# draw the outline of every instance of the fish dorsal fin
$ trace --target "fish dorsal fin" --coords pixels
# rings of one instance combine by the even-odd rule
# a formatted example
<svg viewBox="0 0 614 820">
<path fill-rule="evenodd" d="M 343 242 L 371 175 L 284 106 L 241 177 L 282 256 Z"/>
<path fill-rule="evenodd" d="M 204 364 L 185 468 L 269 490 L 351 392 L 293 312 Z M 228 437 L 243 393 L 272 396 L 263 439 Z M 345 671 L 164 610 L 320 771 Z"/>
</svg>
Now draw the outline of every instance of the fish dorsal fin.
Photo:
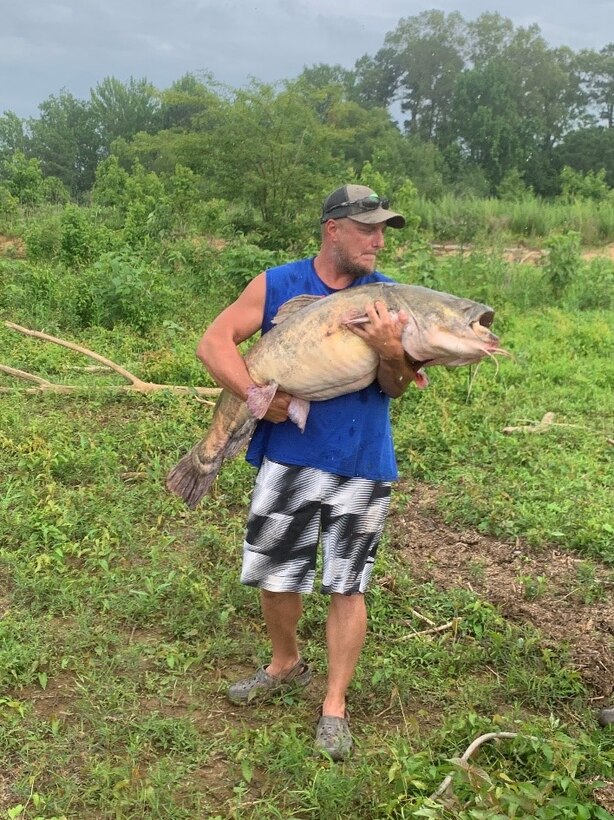
<svg viewBox="0 0 614 820">
<path fill-rule="evenodd" d="M 314 302 L 324 298 L 323 296 L 317 296 L 304 294 L 295 297 L 282 304 L 274 318 L 272 320 L 272 325 L 278 325 L 300 310 L 308 306 Z"/>
</svg>

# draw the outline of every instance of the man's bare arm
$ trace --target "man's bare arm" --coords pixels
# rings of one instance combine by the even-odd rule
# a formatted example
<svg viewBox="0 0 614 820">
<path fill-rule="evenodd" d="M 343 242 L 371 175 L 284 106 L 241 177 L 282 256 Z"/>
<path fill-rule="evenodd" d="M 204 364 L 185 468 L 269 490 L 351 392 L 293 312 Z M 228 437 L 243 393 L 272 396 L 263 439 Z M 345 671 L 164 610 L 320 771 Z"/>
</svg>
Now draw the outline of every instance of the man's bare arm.
<svg viewBox="0 0 614 820">
<path fill-rule="evenodd" d="M 236 300 L 217 316 L 204 333 L 197 347 L 196 354 L 217 383 L 245 400 L 249 388 L 255 385 L 238 350 L 238 345 L 252 336 L 261 328 L 263 321 L 266 290 L 265 274 L 261 273 L 252 280 Z M 278 391 L 271 404 L 265 418 L 270 421 L 276 422 L 285 421 L 290 397 L 285 393 Z"/>
</svg>

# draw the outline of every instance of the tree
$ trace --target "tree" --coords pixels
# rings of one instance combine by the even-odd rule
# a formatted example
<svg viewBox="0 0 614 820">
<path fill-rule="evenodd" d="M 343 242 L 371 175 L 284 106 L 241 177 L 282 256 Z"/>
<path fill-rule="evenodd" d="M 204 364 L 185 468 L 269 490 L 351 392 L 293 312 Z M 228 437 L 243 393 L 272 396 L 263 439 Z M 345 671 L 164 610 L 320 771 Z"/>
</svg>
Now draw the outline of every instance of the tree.
<svg viewBox="0 0 614 820">
<path fill-rule="evenodd" d="M 354 80 L 351 92 L 352 99 L 366 108 L 388 108 L 396 98 L 401 72 L 396 49 L 392 47 L 384 47 L 378 51 L 374 58 L 364 54 L 355 64 L 354 71 Z"/>
<path fill-rule="evenodd" d="M 94 204 L 119 210 L 123 213 L 127 205 L 127 184 L 129 175 L 127 171 L 120 167 L 119 160 L 114 154 L 97 165 L 94 185 L 92 191 L 92 200 Z"/>
<path fill-rule="evenodd" d="M 599 51 L 585 50 L 578 55 L 578 65 L 582 78 L 582 82 L 587 92 L 590 102 L 596 107 L 599 119 L 605 120 L 608 128 L 614 128 L 614 43 L 610 43 Z"/>
<path fill-rule="evenodd" d="M 588 128 L 579 129 L 567 134 L 554 150 L 555 167 L 559 170 L 566 166 L 585 174 L 605 169 L 605 179 L 610 188 L 614 188 L 614 129 L 601 126 L 595 126 Z"/>
<path fill-rule="evenodd" d="M 453 128 L 461 149 L 472 163 L 477 164 L 483 169 L 493 193 L 509 171 L 518 169 L 527 182 L 542 193 L 550 193 L 555 174 L 553 168 L 553 147 L 581 116 L 585 100 L 581 91 L 572 53 L 569 49 L 550 49 L 541 36 L 537 26 L 512 31 L 508 22 L 496 15 L 483 16 L 472 26 L 470 54 L 477 62 L 462 73 L 457 83 L 453 109 Z"/>
<path fill-rule="evenodd" d="M 100 152 L 100 141 L 96 132 L 96 124 L 89 104 L 76 98 L 66 90 L 62 90 L 57 96 L 52 95 L 39 105 L 40 117 L 29 121 L 31 136 L 29 152 L 38 158 L 45 176 L 54 176 L 60 179 L 72 195 L 77 197 L 91 189 Z"/>
<path fill-rule="evenodd" d="M 517 79 L 511 65 L 502 58 L 495 58 L 481 67 L 472 69 L 464 73 L 458 82 L 454 105 L 454 117 L 455 129 L 470 161 L 482 167 L 493 188 L 497 186 L 508 170 L 522 165 L 529 151 L 532 137 L 530 124 L 521 117 L 517 96 Z"/>
<path fill-rule="evenodd" d="M 343 67 L 339 64 L 332 65 L 321 63 L 309 67 L 305 67 L 296 80 L 297 84 L 316 91 L 330 88 L 331 86 L 335 86 L 341 89 L 345 95 L 349 97 L 354 86 L 355 82 L 355 73 Z"/>
<path fill-rule="evenodd" d="M 467 43 L 467 58 L 473 67 L 480 67 L 494 59 L 503 56 L 513 40 L 514 34 L 513 22 L 508 18 L 504 18 L 498 13 L 487 12 L 481 15 L 475 20 L 467 23 L 468 38 Z"/>
<path fill-rule="evenodd" d="M 129 139 L 141 131 L 152 133 L 158 129 L 160 124 L 160 101 L 158 91 L 144 78 L 137 80 L 132 77 L 126 84 L 113 77 L 107 77 L 91 91 L 91 108 L 96 119 L 98 131 L 104 151 L 109 154 L 113 140 L 120 138 Z"/>
<path fill-rule="evenodd" d="M 44 194 L 43 187 L 43 176 L 38 159 L 34 158 L 29 159 L 20 151 L 16 151 L 10 159 L 4 161 L 0 170 L 0 178 L 11 195 L 22 205 L 29 209 L 43 201 Z"/>
<path fill-rule="evenodd" d="M 208 146 L 211 159 L 216 164 L 215 173 L 221 184 L 221 193 L 225 199 L 250 202 L 261 218 L 261 231 L 274 243 L 289 240 L 300 229 L 296 219 L 303 213 L 313 222 L 314 204 L 319 202 L 330 183 L 330 179 L 345 176 L 345 166 L 335 150 L 338 139 L 334 128 L 321 122 L 313 108 L 291 83 L 278 92 L 273 86 L 254 82 L 247 88 L 236 91 L 234 99 L 226 106 L 224 126 L 211 132 Z"/>
<path fill-rule="evenodd" d="M 27 153 L 29 141 L 29 135 L 27 134 L 25 121 L 20 118 L 13 112 L 6 110 L 0 118 L 0 162 L 7 160 L 17 151 Z"/>
<path fill-rule="evenodd" d="M 407 132 L 427 140 L 432 140 L 441 145 L 449 141 L 449 117 L 458 79 L 464 67 L 467 38 L 466 24 L 459 13 L 452 13 L 447 16 L 441 11 L 424 11 L 418 16 L 402 19 L 395 30 L 385 37 L 385 58 L 396 71 L 396 83 L 402 111 L 408 115 L 405 125 Z"/>
<path fill-rule="evenodd" d="M 161 129 L 179 129 L 188 130 L 192 128 L 194 119 L 205 112 L 210 105 L 215 105 L 217 101 L 217 95 L 214 89 L 217 84 L 211 74 L 207 73 L 198 76 L 192 73 L 188 73 L 172 84 L 170 88 L 161 92 L 161 105 L 159 119 Z"/>
</svg>

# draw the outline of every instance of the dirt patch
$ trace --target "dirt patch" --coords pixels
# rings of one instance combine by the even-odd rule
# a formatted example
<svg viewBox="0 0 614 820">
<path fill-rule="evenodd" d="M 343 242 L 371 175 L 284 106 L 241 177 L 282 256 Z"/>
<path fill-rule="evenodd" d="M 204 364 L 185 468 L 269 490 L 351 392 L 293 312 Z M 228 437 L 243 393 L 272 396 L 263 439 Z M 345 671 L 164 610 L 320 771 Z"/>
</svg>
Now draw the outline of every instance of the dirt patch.
<svg viewBox="0 0 614 820">
<path fill-rule="evenodd" d="M 502 258 L 509 262 L 528 264 L 540 264 L 543 258 L 547 255 L 548 251 L 541 249 L 532 249 L 521 246 L 503 248 L 501 254 Z M 476 248 L 470 244 L 436 243 L 431 243 L 431 248 L 436 258 L 458 255 L 467 256 L 475 252 Z M 604 246 L 583 250 L 581 255 L 584 260 L 590 260 L 596 258 L 602 258 L 614 260 L 614 243 Z"/>
<path fill-rule="evenodd" d="M 614 261 L 614 242 L 606 246 L 594 249 L 587 250 L 582 253 L 582 257 L 587 260 L 599 257 L 608 259 Z"/>
<path fill-rule="evenodd" d="M 459 531 L 444 524 L 434 512 L 435 490 L 419 486 L 409 493 L 412 500 L 409 506 L 391 513 L 388 527 L 393 548 L 401 552 L 407 563 L 410 574 L 419 581 L 431 581 L 442 589 L 464 587 L 495 605 L 509 621 L 533 624 L 547 639 L 568 645 L 572 662 L 594 696 L 596 707 L 611 694 L 614 677 L 614 572 L 572 553 L 552 550 L 537 553 L 519 539 L 514 543 L 499 541 L 472 531 Z"/>
<path fill-rule="evenodd" d="M 594 795 L 596 802 L 600 805 L 607 811 L 614 813 L 614 782 L 609 782 L 601 788 L 595 790 Z"/>
<path fill-rule="evenodd" d="M 6 256 L 12 258 L 18 258 L 22 259 L 26 258 L 26 251 L 24 241 L 19 237 L 12 237 L 0 234 L 0 256 Z"/>
<path fill-rule="evenodd" d="M 59 673 L 50 678 L 45 689 L 35 685 L 23 687 L 14 693 L 15 698 L 25 703 L 31 703 L 36 715 L 40 718 L 46 720 L 59 719 L 66 720 L 74 715 L 75 687 L 75 679 L 73 675 L 68 673 Z"/>
</svg>

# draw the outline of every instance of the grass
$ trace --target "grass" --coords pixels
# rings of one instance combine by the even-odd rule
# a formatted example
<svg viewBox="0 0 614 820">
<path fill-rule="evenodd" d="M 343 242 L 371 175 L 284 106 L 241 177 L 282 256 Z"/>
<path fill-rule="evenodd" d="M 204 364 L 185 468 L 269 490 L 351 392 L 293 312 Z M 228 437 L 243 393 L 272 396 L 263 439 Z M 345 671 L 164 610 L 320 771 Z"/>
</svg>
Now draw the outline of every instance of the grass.
<svg viewBox="0 0 614 820">
<path fill-rule="evenodd" d="M 584 244 L 590 246 L 611 242 L 614 235 L 614 209 L 611 201 L 598 202 L 583 200 L 567 203 L 563 201 L 547 201 L 531 196 L 517 202 L 508 202 L 498 199 L 479 198 L 469 199 L 448 195 L 437 201 L 418 199 L 415 205 L 415 214 L 419 216 L 421 228 L 436 241 L 450 241 L 463 243 L 480 241 L 497 242 L 524 242 L 538 245 L 551 234 L 577 230 Z"/>
<path fill-rule="evenodd" d="M 325 599 L 309 597 L 300 631 L 306 654 L 318 674 L 308 692 L 244 711 L 228 705 L 223 694 L 227 680 L 267 660 L 267 644 L 256 594 L 238 583 L 243 527 L 253 474 L 240 457 L 225 467 L 211 496 L 193 513 L 163 490 L 166 469 L 201 435 L 212 411 L 190 398 L 161 394 L 149 397 L 110 395 L 94 388 L 102 378 L 70 369 L 83 362 L 75 355 L 0 328 L 1 361 L 56 380 L 82 383 L 84 393 L 71 396 L 0 394 L 0 472 L 4 478 L 0 509 L 0 817 L 46 818 L 411 818 L 610 818 L 592 797 L 596 778 L 614 779 L 614 735 L 596 728 L 588 689 L 564 644 L 554 644 L 531 624 L 506 618 L 492 603 L 469 589 L 446 589 L 413 578 L 391 531 L 386 535 L 369 601 L 369 637 L 350 694 L 357 753 L 348 764 L 334 765 L 312 755 L 312 735 L 323 686 Z M 611 499 L 613 331 L 611 310 L 576 311 L 551 301 L 543 272 L 478 257 L 433 268 L 434 285 L 490 300 L 500 308 L 497 326 L 514 357 L 495 368 L 486 362 L 469 388 L 469 371 L 434 371 L 428 391 L 411 391 L 393 406 L 399 464 L 408 487 L 424 481 L 438 488 L 438 514 L 454 525 L 524 542 L 528 549 L 574 551 L 580 557 L 570 591 L 580 602 L 604 600 L 601 568 L 614 563 Z M 162 315 L 146 335 L 124 326 L 63 331 L 147 378 L 171 382 L 207 383 L 191 354 L 199 333 L 217 307 L 207 296 L 179 286 L 173 319 Z M 46 329 L 63 329 L 61 300 L 45 303 L 43 294 L 28 316 L 29 299 L 15 292 L 2 303 L 4 317 L 24 322 L 47 314 Z M 455 761 L 476 734 L 505 730 L 535 736 L 483 746 L 473 767 Z M 560 424 L 541 434 L 504 435 L 503 428 L 551 411 Z M 549 590 L 542 576 L 523 575 L 518 582 L 526 601 L 543 602 Z M 454 772 L 455 800 L 442 804 L 428 799 L 447 773 Z M 455 629 L 407 638 L 425 628 L 416 611 L 439 625 L 454 621 Z M 18 289 L 23 263 L 12 261 L 2 274 Z M 401 488 L 394 497 L 397 511 L 412 501 Z M 483 571 L 478 556 L 472 570 L 477 580 Z"/>
</svg>

